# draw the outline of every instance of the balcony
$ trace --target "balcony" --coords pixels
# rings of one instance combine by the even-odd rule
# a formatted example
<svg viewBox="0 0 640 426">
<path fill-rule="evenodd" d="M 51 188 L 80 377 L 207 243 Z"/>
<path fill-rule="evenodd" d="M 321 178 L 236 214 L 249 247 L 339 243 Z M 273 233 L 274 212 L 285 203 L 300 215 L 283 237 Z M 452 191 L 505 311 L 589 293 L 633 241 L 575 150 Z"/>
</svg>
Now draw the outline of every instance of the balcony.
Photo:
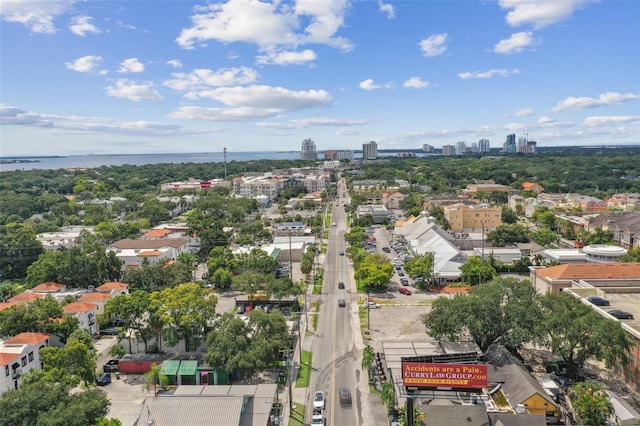
<svg viewBox="0 0 640 426">
<path fill-rule="evenodd" d="M 21 368 L 17 368 L 12 371 L 12 379 L 16 380 L 17 379 L 21 377 L 22 373 L 22 372 Z"/>
</svg>

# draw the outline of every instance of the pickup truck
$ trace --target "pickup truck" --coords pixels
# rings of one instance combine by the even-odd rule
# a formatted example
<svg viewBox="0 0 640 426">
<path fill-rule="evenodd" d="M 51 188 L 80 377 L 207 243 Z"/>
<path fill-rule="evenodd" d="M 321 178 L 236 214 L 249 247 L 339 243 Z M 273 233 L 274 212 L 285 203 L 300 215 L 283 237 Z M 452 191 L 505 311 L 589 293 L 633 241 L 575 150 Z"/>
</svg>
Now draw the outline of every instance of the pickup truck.
<svg viewBox="0 0 640 426">
<path fill-rule="evenodd" d="M 103 367 L 103 372 L 108 373 L 115 372 L 119 372 L 119 360 L 118 360 L 113 359 L 106 362 Z"/>
</svg>

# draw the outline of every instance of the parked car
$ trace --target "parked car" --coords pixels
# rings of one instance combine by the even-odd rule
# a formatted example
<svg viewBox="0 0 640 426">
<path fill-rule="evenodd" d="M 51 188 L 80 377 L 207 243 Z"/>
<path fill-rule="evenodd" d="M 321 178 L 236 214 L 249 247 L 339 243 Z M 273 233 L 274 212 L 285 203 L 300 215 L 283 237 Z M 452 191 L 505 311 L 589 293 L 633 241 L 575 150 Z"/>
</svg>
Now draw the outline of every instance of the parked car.
<svg viewBox="0 0 640 426">
<path fill-rule="evenodd" d="M 597 306 L 609 306 L 610 304 L 609 300 L 603 298 L 598 296 L 592 296 L 587 299 L 590 303 L 591 303 Z"/>
<path fill-rule="evenodd" d="M 412 294 L 410 290 L 404 287 L 400 287 L 398 290 L 401 294 L 410 295 Z"/>
<path fill-rule="evenodd" d="M 383 252 L 388 253 L 392 252 L 391 251 L 390 247 L 385 246 L 385 247 L 382 248 Z"/>
<path fill-rule="evenodd" d="M 99 386 L 105 386 L 111 383 L 111 374 L 107 372 L 99 373 L 96 377 L 96 385 Z"/>
<path fill-rule="evenodd" d="M 339 391 L 339 400 L 341 405 L 352 405 L 352 398 L 351 393 L 349 388 L 340 388 Z"/>
<path fill-rule="evenodd" d="M 320 391 L 316 391 L 314 394 L 313 402 L 313 406 L 314 408 L 318 408 L 325 409 L 326 404 L 324 392 Z"/>
<path fill-rule="evenodd" d="M 241 315 L 246 313 L 246 309 L 244 305 L 239 305 L 236 310 L 237 314 L 239 314 Z"/>
<path fill-rule="evenodd" d="M 341 289 L 345 289 L 345 285 L 344 282 L 338 282 L 338 288 Z"/>
<path fill-rule="evenodd" d="M 398 271 L 398 275 L 402 277 L 406 275 L 405 274 L 401 269 L 399 270 Z"/>
<path fill-rule="evenodd" d="M 400 277 L 400 282 L 403 286 L 407 286 L 409 285 L 409 281 L 406 277 L 402 277 L 401 279 Z"/>
<path fill-rule="evenodd" d="M 341 307 L 346 307 L 346 300 L 344 299 L 339 299 L 338 302 L 338 306 Z"/>
<path fill-rule="evenodd" d="M 362 306 L 365 308 L 372 309 L 376 309 L 380 308 L 380 305 L 378 303 L 374 302 L 369 302 L 365 301 Z"/>
<path fill-rule="evenodd" d="M 626 311 L 615 309 L 617 310 L 612 310 L 608 311 L 608 313 L 618 319 L 634 319 L 634 316 L 630 313 Z"/>
<path fill-rule="evenodd" d="M 119 360 L 118 360 L 113 359 L 106 362 L 103 367 L 103 372 L 107 373 L 114 372 L 119 372 Z"/>
<path fill-rule="evenodd" d="M 395 265 L 395 269 L 399 271 L 400 269 L 401 271 L 401 265 L 397 264 Z"/>
<path fill-rule="evenodd" d="M 108 328 L 100 330 L 99 334 L 102 336 L 117 336 L 120 332 L 121 331 L 117 328 Z"/>
<path fill-rule="evenodd" d="M 125 326 L 125 324 L 124 320 L 117 318 L 115 318 L 108 322 L 108 324 L 107 324 L 109 328 L 121 327 Z"/>
</svg>

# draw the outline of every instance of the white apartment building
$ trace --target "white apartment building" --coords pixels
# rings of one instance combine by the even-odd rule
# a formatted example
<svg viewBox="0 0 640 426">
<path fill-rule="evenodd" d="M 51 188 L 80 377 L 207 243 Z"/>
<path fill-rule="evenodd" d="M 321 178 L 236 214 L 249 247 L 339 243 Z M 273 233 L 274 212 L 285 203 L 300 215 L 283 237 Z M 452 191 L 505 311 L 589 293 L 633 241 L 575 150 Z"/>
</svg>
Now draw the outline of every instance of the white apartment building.
<svg viewBox="0 0 640 426">
<path fill-rule="evenodd" d="M 108 246 L 107 250 L 113 251 L 122 263 L 123 270 L 132 267 L 141 267 L 147 258 L 148 263 L 163 263 L 171 260 L 175 261 L 181 253 L 189 252 L 189 239 L 185 238 L 166 238 L 168 239 L 148 240 L 138 240 L 126 239 L 115 242 Z"/>
<path fill-rule="evenodd" d="M 39 356 L 39 350 L 43 347 L 49 346 L 49 335 L 41 333 L 24 332 L 6 340 L 0 340 L 0 396 L 11 389 L 18 389 L 20 384 L 22 375 L 34 368 L 42 368 Z"/>
<path fill-rule="evenodd" d="M 79 328 L 86 331 L 91 335 L 98 333 L 98 327 L 96 317 L 98 311 L 98 307 L 95 303 L 73 302 L 63 306 L 63 313 L 77 318 L 79 322 Z"/>
<path fill-rule="evenodd" d="M 45 250 L 57 250 L 63 248 L 68 249 L 77 245 L 76 242 L 83 230 L 93 234 L 95 227 L 91 226 L 65 226 L 58 231 L 41 233 L 36 236 L 37 240 L 41 242 Z"/>
</svg>

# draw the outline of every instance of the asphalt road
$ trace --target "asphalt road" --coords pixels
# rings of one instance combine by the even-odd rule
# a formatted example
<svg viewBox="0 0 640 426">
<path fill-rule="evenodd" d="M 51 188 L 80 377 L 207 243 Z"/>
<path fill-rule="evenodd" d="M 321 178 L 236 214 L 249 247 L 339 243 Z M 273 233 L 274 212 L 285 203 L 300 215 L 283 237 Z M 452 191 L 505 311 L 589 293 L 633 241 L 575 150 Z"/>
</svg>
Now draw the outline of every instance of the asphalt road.
<svg viewBox="0 0 640 426">
<path fill-rule="evenodd" d="M 320 300 L 318 327 L 314 341 L 313 356 L 313 370 L 310 386 L 308 407 L 312 407 L 311 398 L 316 390 L 323 390 L 327 401 L 325 415 L 328 425 L 360 425 L 356 387 L 357 380 L 356 371 L 359 365 L 356 355 L 351 310 L 353 304 L 357 303 L 357 296 L 353 294 L 355 287 L 347 256 L 338 254 L 347 248 L 343 237 L 346 230 L 346 216 L 342 203 L 336 208 L 334 204 L 332 219 L 336 226 L 330 226 L 325 269 L 323 292 L 316 300 Z M 342 386 L 351 389 L 353 401 L 352 406 L 341 406 L 339 402 L 339 390 Z M 338 307 L 338 299 L 346 299 L 347 307 Z M 345 283 L 345 289 L 337 289 L 340 281 Z M 339 188 L 339 194 L 345 191 Z"/>
</svg>

